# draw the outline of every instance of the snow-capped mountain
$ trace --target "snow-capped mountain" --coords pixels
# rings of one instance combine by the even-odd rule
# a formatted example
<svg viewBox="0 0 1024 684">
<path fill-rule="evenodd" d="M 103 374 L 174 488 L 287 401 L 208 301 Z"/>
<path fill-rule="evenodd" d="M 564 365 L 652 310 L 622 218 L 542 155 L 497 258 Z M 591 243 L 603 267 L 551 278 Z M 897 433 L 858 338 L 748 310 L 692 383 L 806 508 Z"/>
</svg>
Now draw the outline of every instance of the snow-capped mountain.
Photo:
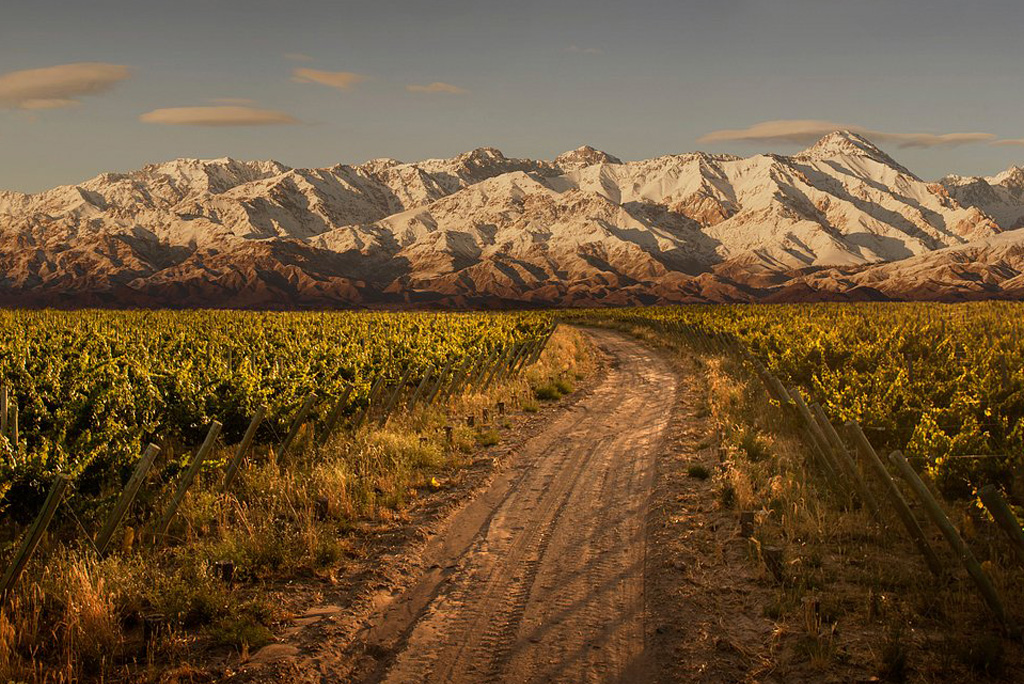
<svg viewBox="0 0 1024 684">
<path fill-rule="evenodd" d="M 1002 264 L 984 276 L 993 295 L 1011 291 L 1020 278 L 1004 255 L 1024 239 L 1006 231 L 1024 226 L 1024 172 L 1017 167 L 992 178 L 948 177 L 935 184 L 920 179 L 862 136 L 838 130 L 795 156 L 761 155 L 745 158 L 696 152 L 627 163 L 586 145 L 549 161 L 507 158 L 497 149 L 482 148 L 451 158 L 408 163 L 384 159 L 320 169 L 293 169 L 273 161 L 179 159 L 125 174 L 106 173 L 84 183 L 30 195 L 0 192 L 0 301 L 24 305 L 203 306 L 268 307 L 386 305 L 460 306 L 579 305 L 863 296 L 966 296 L 979 274 L 946 270 L 941 286 L 919 286 L 939 264 L 994 258 Z"/>
</svg>

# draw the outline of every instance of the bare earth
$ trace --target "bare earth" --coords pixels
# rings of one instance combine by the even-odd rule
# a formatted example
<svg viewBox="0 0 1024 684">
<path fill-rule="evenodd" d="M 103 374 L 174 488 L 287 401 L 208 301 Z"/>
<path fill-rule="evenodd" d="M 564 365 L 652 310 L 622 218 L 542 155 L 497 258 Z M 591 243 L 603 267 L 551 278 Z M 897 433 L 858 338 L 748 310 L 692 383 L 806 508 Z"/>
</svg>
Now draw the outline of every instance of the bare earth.
<svg viewBox="0 0 1024 684">
<path fill-rule="evenodd" d="M 638 343 L 609 332 L 593 332 L 594 340 L 612 362 L 599 387 L 527 442 L 514 465 L 497 476 L 488 489 L 458 513 L 447 528 L 424 548 L 425 576 L 374 617 L 364 639 L 368 645 L 393 654 L 368 679 L 390 682 L 569 681 L 635 681 L 648 679 L 650 664 L 645 648 L 645 604 L 644 577 L 647 504 L 652 489 L 655 457 L 662 443 L 675 400 L 677 379 L 668 363 Z"/>
</svg>

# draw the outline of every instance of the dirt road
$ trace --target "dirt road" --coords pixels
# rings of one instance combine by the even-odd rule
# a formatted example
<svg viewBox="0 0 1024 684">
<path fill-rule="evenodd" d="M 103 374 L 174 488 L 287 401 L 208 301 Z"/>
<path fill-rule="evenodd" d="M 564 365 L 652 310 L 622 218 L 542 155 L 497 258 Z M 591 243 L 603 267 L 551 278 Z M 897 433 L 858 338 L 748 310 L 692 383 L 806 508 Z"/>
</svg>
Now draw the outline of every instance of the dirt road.
<svg viewBox="0 0 1024 684">
<path fill-rule="evenodd" d="M 664 443 L 678 382 L 668 362 L 645 346 L 616 333 L 595 330 L 593 340 L 609 358 L 609 369 L 599 386 L 527 443 L 513 465 L 453 518 L 448 527 L 424 548 L 424 576 L 377 614 L 361 640 L 376 653 L 387 654 L 368 680 L 389 682 L 572 681 L 645 681 L 652 665 L 645 643 L 645 597 L 646 515 L 654 474 L 655 456 Z"/>
</svg>

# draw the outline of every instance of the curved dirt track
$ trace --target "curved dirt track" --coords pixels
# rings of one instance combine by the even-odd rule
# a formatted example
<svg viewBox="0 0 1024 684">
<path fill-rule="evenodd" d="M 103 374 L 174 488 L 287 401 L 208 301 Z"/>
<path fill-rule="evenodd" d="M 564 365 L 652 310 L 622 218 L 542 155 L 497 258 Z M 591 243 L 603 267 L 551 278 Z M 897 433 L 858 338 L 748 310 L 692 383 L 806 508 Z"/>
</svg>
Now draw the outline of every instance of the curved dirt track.
<svg viewBox="0 0 1024 684">
<path fill-rule="evenodd" d="M 587 333 L 609 358 L 609 370 L 598 386 L 527 443 L 512 467 L 500 474 L 486 490 L 455 515 L 447 529 L 431 541 L 423 552 L 428 570 L 418 582 L 380 611 L 361 640 L 369 650 L 391 654 L 367 680 L 391 682 L 434 682 L 645 681 L 653 671 L 646 642 L 644 577 L 648 502 L 652 488 L 655 458 L 663 444 L 675 401 L 678 380 L 668 362 L 649 348 L 618 333 L 594 330 Z"/>
</svg>

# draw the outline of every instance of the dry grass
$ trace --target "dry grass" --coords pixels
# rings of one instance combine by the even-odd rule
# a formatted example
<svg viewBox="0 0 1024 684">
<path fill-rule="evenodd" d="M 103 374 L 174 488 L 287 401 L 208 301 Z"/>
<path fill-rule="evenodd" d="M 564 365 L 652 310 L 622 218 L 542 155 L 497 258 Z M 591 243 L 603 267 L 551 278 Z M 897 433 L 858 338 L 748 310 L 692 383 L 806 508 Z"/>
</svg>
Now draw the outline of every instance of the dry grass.
<svg viewBox="0 0 1024 684">
<path fill-rule="evenodd" d="M 737 509 L 756 511 L 755 541 L 760 547 L 777 546 L 784 550 L 784 578 L 765 614 L 777 622 L 775 652 L 779 672 L 791 672 L 795 678 L 814 672 L 850 675 L 867 670 L 894 681 L 962 681 L 983 676 L 1000 677 L 1024 667 L 1024 656 L 1018 643 L 1005 637 L 936 530 L 924 526 L 953 579 L 935 582 L 894 517 L 885 527 L 878 526 L 865 509 L 850 507 L 811 466 L 812 460 L 797 424 L 769 401 L 754 375 L 733 359 L 712 355 L 703 361 L 709 381 L 709 410 L 723 432 L 726 452 L 725 500 Z M 987 525 L 987 545 L 975 530 L 975 552 L 988 557 L 986 566 L 1003 593 L 1004 601 L 1020 620 L 1024 603 L 1024 576 L 1003 552 L 993 552 L 999 544 L 996 531 Z M 948 506 L 960 521 L 976 518 L 964 507 Z M 976 520 L 962 528 L 977 528 Z"/>
<path fill-rule="evenodd" d="M 143 531 L 146 522 L 130 519 L 114 544 L 124 551 L 100 560 L 90 548 L 52 543 L 42 549 L 0 615 L 0 681 L 63 682 L 110 678 L 148 663 L 183 663 L 200 643 L 248 653 L 267 643 L 281 610 L 270 604 L 259 587 L 291 578 L 316 577 L 333 582 L 360 550 L 351 542 L 351 532 L 365 526 L 386 525 L 402 518 L 411 502 L 445 486 L 477 449 L 497 443 L 510 423 L 497 420 L 497 402 L 503 402 L 509 412 L 537 410 L 532 400 L 538 387 L 549 385 L 564 393 L 573 391 L 573 381 L 594 371 L 595 362 L 584 338 L 572 329 L 559 329 L 536 362 L 520 376 L 450 400 L 446 405 L 394 415 L 383 427 L 370 420 L 357 431 L 342 431 L 326 444 L 318 445 L 313 431 L 303 430 L 284 463 L 279 461 L 271 448 L 259 447 L 244 466 L 230 493 L 220 493 L 220 472 L 206 472 L 188 494 L 162 545 L 152 547 Z M 145 642 L 144 615 L 163 615 L 158 632 Z M 488 426 L 466 427 L 464 416 L 481 416 L 485 408 L 493 418 Z M 231 584 L 219 576 L 217 568 L 228 562 L 234 570 Z M 225 461 L 231 450 L 226 448 L 212 460 Z M 453 426 L 451 443 L 446 440 L 444 426 Z"/>
</svg>

